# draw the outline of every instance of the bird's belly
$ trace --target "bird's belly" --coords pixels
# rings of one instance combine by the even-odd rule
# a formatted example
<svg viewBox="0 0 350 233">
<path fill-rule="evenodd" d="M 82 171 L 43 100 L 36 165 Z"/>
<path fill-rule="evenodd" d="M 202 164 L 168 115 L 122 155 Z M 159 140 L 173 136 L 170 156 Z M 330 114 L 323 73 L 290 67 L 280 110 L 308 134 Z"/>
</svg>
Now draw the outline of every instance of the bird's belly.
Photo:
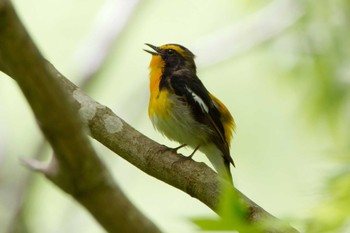
<svg viewBox="0 0 350 233">
<path fill-rule="evenodd" d="M 195 148 L 199 145 L 205 144 L 209 139 L 210 134 L 211 130 L 204 125 L 196 121 L 193 116 L 192 111 L 189 106 L 182 101 L 175 95 L 168 94 L 160 92 L 157 99 L 151 99 L 149 108 L 149 112 L 150 118 L 155 128 L 164 135 L 170 139 L 178 142 L 182 144 L 186 144 L 191 147 Z"/>
</svg>

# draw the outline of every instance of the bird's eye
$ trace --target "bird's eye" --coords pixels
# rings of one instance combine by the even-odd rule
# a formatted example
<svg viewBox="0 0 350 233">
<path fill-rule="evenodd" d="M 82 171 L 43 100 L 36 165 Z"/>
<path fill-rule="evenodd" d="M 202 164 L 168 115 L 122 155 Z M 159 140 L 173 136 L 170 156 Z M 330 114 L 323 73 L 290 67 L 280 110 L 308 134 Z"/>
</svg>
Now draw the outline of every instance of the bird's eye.
<svg viewBox="0 0 350 233">
<path fill-rule="evenodd" d="M 173 55 L 175 53 L 173 49 L 169 49 L 166 51 L 168 55 Z"/>
</svg>

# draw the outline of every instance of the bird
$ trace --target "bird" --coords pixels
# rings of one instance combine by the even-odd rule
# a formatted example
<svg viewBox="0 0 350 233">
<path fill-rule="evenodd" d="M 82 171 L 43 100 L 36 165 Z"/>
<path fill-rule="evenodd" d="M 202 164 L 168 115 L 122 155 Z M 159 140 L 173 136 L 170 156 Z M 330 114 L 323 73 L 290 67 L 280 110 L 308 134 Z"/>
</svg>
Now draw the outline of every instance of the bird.
<svg viewBox="0 0 350 233">
<path fill-rule="evenodd" d="M 195 55 L 187 48 L 179 44 L 172 43 L 159 46 L 155 46 L 148 43 L 144 43 L 153 50 L 143 49 L 152 55 L 149 67 L 150 71 L 149 75 L 150 79 L 150 96 L 148 110 L 149 117 L 155 129 L 171 140 L 180 143 L 180 147 L 174 148 L 176 151 L 180 148 L 187 146 L 194 150 L 187 158 L 191 158 L 197 150 L 205 154 L 219 175 L 233 184 L 230 164 L 235 165 L 230 153 L 230 144 L 236 125 L 234 120 L 231 114 L 225 105 L 217 98 L 209 92 L 197 75 L 197 70 L 195 62 Z"/>
</svg>

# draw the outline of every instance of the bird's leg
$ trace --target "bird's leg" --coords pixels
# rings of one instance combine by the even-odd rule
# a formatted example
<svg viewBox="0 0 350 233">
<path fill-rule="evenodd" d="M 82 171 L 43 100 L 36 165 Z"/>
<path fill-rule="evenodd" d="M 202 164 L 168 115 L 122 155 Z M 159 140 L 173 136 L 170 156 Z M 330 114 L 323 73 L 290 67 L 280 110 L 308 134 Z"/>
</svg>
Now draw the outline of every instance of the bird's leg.
<svg viewBox="0 0 350 233">
<path fill-rule="evenodd" d="M 181 157 L 171 165 L 173 166 L 173 165 L 186 160 L 192 159 L 193 156 L 198 149 L 199 149 L 200 145 L 199 144 L 189 156 L 183 156 Z M 179 149 L 185 145 L 183 145 L 177 148 L 173 148 L 175 149 Z"/>
<path fill-rule="evenodd" d="M 193 156 L 198 149 L 199 149 L 200 145 L 199 144 L 189 156 L 185 156 L 186 158 L 191 159 L 192 159 Z"/>
<path fill-rule="evenodd" d="M 200 145 L 199 144 L 189 156 L 184 156 L 180 158 L 177 162 L 180 162 L 184 160 L 192 159 L 193 156 L 198 149 L 199 149 Z"/>
<path fill-rule="evenodd" d="M 178 150 L 186 146 L 187 146 L 187 144 L 183 144 L 177 147 L 171 149 L 173 150 L 177 153 Z"/>
<path fill-rule="evenodd" d="M 186 146 L 187 146 L 187 144 L 183 144 L 179 146 L 174 148 L 171 148 L 164 146 L 164 149 L 161 150 L 161 152 L 172 151 L 170 152 L 179 153 L 177 151 L 182 148 Z"/>
</svg>

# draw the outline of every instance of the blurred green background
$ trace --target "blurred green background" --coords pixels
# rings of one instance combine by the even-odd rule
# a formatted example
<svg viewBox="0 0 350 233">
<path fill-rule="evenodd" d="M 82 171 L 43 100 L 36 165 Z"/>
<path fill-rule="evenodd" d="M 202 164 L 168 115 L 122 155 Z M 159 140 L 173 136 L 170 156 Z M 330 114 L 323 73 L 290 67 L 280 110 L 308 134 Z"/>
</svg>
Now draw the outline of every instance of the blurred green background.
<svg viewBox="0 0 350 233">
<path fill-rule="evenodd" d="M 237 125 L 231 151 L 237 167 L 232 171 L 237 188 L 269 212 L 280 218 L 290 220 L 297 228 L 311 232 L 349 232 L 350 198 L 349 140 L 350 28 L 350 2 L 345 0 L 304 1 L 282 0 L 265 1 L 195 0 L 189 1 L 123 0 L 89 1 L 47 0 L 13 0 L 14 4 L 22 20 L 45 57 L 73 82 L 83 87 L 90 96 L 111 109 L 138 130 L 162 144 L 177 146 L 156 133 L 147 117 L 148 93 L 148 66 L 151 56 L 142 50 L 147 42 L 158 46 L 167 43 L 178 43 L 187 47 L 197 55 L 198 75 L 209 90 L 224 102 L 235 118 Z M 21 164 L 21 158 L 38 157 L 43 161 L 48 160 L 52 152 L 43 139 L 27 103 L 15 82 L 1 73 L 0 76 L 0 232 L 74 232 L 97 233 L 104 231 L 89 214 L 71 198 L 39 174 L 30 171 Z M 115 178 L 132 201 L 165 232 L 195 232 L 199 229 L 191 222 L 191 218 L 215 216 L 206 206 L 185 194 L 147 175 L 121 159 L 98 143 L 94 143 L 96 150 L 114 174 Z M 199 153 L 194 156 L 194 160 L 209 162 Z"/>
</svg>

